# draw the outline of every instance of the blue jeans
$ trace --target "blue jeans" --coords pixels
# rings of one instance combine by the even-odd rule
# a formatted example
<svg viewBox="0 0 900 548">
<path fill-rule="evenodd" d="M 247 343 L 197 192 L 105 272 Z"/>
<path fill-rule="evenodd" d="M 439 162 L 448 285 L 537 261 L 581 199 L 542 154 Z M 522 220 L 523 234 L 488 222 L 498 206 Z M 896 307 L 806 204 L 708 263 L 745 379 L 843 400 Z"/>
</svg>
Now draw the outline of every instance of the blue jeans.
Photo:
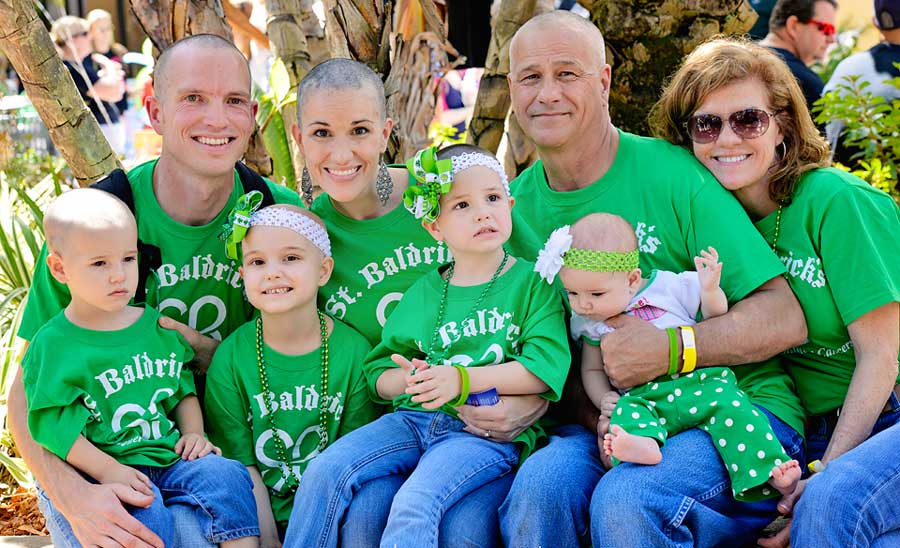
<svg viewBox="0 0 900 548">
<path fill-rule="evenodd" d="M 439 548 L 502 548 L 497 510 L 506 497 L 515 475 L 510 472 L 480 487 L 448 509 L 440 522 L 439 539 Z M 387 522 L 392 500 L 408 476 L 395 474 L 367 482 L 355 493 L 341 525 L 339 540 L 341 548 L 362 548 L 378 546 Z"/>
<path fill-rule="evenodd" d="M 501 530 L 508 548 L 571 546 L 620 547 L 687 547 L 738 546 L 751 539 L 777 515 L 775 498 L 753 503 L 739 503 L 731 497 L 729 476 L 708 434 L 694 428 L 671 437 L 662 449 L 663 461 L 650 467 L 626 462 L 605 473 L 599 461 L 596 433 L 575 425 L 558 428 L 549 445 L 531 456 L 519 469 L 509 495 L 500 510 Z M 790 457 L 803 462 L 803 439 L 798 433 L 764 409 L 759 407 L 769 418 L 775 434 Z"/>
<path fill-rule="evenodd" d="M 791 544 L 799 548 L 814 546 L 818 548 L 839 547 L 900 546 L 900 439 L 900 405 L 894 396 L 891 410 L 881 415 L 874 428 L 872 437 L 857 447 L 829 463 L 826 469 L 810 479 L 795 509 L 791 532 Z M 810 459 L 819 458 L 832 433 L 823 420 L 821 424 L 813 424 L 814 429 L 811 433 Z"/>
<path fill-rule="evenodd" d="M 259 535 L 258 521 L 250 477 L 245 467 L 239 463 L 216 455 L 208 455 L 193 461 L 179 461 L 168 467 L 134 467 L 149 476 L 153 484 L 154 500 L 148 508 L 127 507 L 130 513 L 160 537 L 166 545 L 184 548 L 204 548 L 228 540 Z M 38 505 L 45 518 L 55 546 L 72 548 L 81 547 L 68 521 L 53 505 L 42 489 L 38 488 Z"/>
<path fill-rule="evenodd" d="M 399 474 L 410 474 L 394 497 L 381 540 L 381 546 L 395 547 L 412 546 L 438 546 L 439 526 L 446 510 L 478 488 L 508 473 L 519 459 L 516 445 L 491 442 L 465 432 L 461 421 L 443 413 L 397 410 L 342 437 L 311 462 L 301 479 L 285 538 L 284 547 L 334 547 L 338 545 L 339 527 L 355 494 L 361 486 L 376 479 Z"/>
</svg>

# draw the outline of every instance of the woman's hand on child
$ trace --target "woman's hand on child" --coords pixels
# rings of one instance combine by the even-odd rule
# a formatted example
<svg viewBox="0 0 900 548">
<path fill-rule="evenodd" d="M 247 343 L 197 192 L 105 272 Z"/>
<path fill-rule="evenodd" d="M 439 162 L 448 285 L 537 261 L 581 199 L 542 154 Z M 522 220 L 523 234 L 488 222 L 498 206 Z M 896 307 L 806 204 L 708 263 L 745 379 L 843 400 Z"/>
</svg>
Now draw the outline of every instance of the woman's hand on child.
<svg viewBox="0 0 900 548">
<path fill-rule="evenodd" d="M 412 401 L 422 404 L 423 409 L 434 410 L 455 399 L 459 396 L 461 388 L 460 374 L 454 366 L 430 366 L 426 369 L 419 369 L 407 379 L 408 387 L 405 393 L 413 395 Z"/>
<path fill-rule="evenodd" d="M 116 464 L 115 466 L 111 466 L 104 472 L 102 477 L 95 478 L 103 484 L 118 483 L 127 486 L 142 494 L 152 497 L 154 497 L 151 481 L 146 475 L 136 469 L 126 465 Z"/>
<path fill-rule="evenodd" d="M 202 457 L 212 452 L 221 456 L 221 450 L 210 442 L 204 435 L 197 433 L 186 433 L 177 441 L 174 449 L 177 454 L 181 456 L 182 460 L 194 460 Z"/>
<path fill-rule="evenodd" d="M 719 260 L 717 252 L 711 245 L 707 250 L 700 250 L 701 257 L 694 257 L 694 262 L 701 286 L 704 291 L 714 291 L 720 287 L 720 281 L 722 268 L 722 264 Z"/>
</svg>

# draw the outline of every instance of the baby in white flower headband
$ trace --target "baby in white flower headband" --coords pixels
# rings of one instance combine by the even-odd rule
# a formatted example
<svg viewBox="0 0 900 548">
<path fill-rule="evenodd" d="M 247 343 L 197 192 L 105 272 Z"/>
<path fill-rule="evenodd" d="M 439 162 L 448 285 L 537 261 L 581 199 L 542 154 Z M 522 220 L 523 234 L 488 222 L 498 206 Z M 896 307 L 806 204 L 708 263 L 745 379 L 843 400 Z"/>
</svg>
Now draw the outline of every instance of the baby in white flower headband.
<svg viewBox="0 0 900 548">
<path fill-rule="evenodd" d="M 641 273 L 635 231 L 625 218 L 601 212 L 581 218 L 571 228 L 567 225 L 553 232 L 539 255 L 535 269 L 551 284 L 558 272 L 572 308 L 571 334 L 583 341 L 582 374 L 584 389 L 602 414 L 601 423 L 609 422 L 609 432 L 601 432 L 600 449 L 614 461 L 651 465 L 662 461 L 661 447 L 669 436 L 696 426 L 710 434 L 731 476 L 733 496 L 738 500 L 753 501 L 792 492 L 800 476 L 799 464 L 786 455 L 764 415 L 754 408 L 747 395 L 738 388 L 734 374 L 727 368 L 706 368 L 694 371 L 697 364 L 692 325 L 699 309 L 704 319 L 724 314 L 729 304 L 719 285 L 722 265 L 714 248 L 705 249 L 695 260 L 696 272 L 653 271 L 647 279 Z M 667 331 L 670 343 L 669 374 L 631 389 L 621 395 L 612 388 L 602 366 L 601 335 L 613 331 L 604 321 L 621 313 L 633 315 Z M 681 334 L 683 353 L 679 361 L 677 328 Z"/>
</svg>

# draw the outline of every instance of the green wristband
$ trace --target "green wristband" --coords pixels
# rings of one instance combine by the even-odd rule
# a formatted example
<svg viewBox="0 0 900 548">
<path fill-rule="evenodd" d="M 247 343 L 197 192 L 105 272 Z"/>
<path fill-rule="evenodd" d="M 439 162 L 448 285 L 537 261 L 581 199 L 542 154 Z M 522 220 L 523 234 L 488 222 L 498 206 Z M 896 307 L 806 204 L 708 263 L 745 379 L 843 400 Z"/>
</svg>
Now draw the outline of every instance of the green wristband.
<svg viewBox="0 0 900 548">
<path fill-rule="evenodd" d="M 667 328 L 666 330 L 669 340 L 669 360 L 668 375 L 672 375 L 676 373 L 678 369 L 677 333 L 675 328 Z"/>
<path fill-rule="evenodd" d="M 468 398 L 470 390 L 470 381 L 469 374 L 465 366 L 458 365 L 452 365 L 459 372 L 461 383 L 459 399 L 448 403 L 451 407 L 457 407 L 465 404 Z"/>
</svg>

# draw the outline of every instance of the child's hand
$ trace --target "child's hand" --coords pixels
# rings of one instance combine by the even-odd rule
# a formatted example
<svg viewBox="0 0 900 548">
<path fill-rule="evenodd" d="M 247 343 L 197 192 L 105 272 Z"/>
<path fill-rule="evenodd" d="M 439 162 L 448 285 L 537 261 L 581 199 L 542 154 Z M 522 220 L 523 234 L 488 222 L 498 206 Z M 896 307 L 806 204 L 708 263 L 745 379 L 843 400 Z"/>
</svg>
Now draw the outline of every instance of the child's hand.
<svg viewBox="0 0 900 548">
<path fill-rule="evenodd" d="M 152 483 L 146 475 L 132 467 L 118 463 L 114 466 L 110 466 L 101 477 L 94 478 L 103 484 L 118 483 L 129 487 L 142 494 L 153 497 Z"/>
<path fill-rule="evenodd" d="M 413 395 L 412 402 L 423 403 L 422 408 L 430 410 L 436 409 L 458 397 L 461 389 L 461 383 L 460 374 L 454 366 L 433 366 L 426 369 L 417 369 L 415 374 L 408 379 L 409 386 L 405 393 Z"/>
<path fill-rule="evenodd" d="M 417 358 L 410 360 L 399 354 L 394 353 L 391 357 L 392 361 L 395 363 L 410 377 L 414 376 L 417 371 L 421 371 L 429 368 L 430 366 L 423 360 Z M 407 384 L 415 384 L 409 377 L 407 380 Z"/>
<path fill-rule="evenodd" d="M 206 439 L 202 434 L 194 433 L 189 433 L 183 435 L 176 443 L 174 448 L 176 453 L 184 460 L 190 461 L 205 456 L 211 452 L 221 456 L 221 450 Z"/>
<path fill-rule="evenodd" d="M 600 408 L 601 416 L 609 418 L 612 417 L 613 410 L 615 409 L 617 403 L 620 398 L 620 394 L 616 390 L 612 390 L 604 393 L 601 397 L 601 404 Z"/>
<path fill-rule="evenodd" d="M 701 286 L 701 289 L 705 291 L 714 291 L 719 288 L 722 266 L 718 259 L 718 255 L 716 249 L 710 246 L 708 250 L 700 250 L 701 256 L 693 258 Z"/>
</svg>

